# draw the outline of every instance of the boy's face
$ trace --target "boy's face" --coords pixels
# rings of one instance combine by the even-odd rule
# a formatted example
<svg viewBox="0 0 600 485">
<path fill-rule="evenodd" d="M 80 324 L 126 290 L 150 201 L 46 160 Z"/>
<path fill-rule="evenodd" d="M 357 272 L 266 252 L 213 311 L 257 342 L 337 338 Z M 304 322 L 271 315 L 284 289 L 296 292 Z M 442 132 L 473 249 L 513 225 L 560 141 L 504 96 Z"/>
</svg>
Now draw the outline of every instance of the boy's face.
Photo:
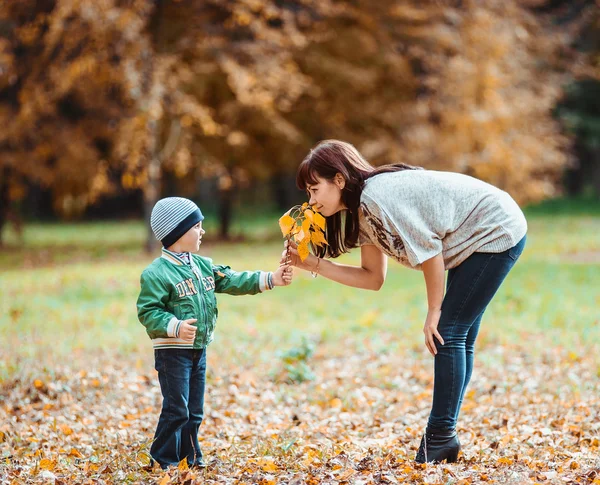
<svg viewBox="0 0 600 485">
<path fill-rule="evenodd" d="M 177 242 L 182 252 L 194 252 L 198 251 L 200 246 L 202 237 L 205 232 L 202 228 L 202 222 L 200 222 L 194 226 L 187 231 Z"/>
</svg>

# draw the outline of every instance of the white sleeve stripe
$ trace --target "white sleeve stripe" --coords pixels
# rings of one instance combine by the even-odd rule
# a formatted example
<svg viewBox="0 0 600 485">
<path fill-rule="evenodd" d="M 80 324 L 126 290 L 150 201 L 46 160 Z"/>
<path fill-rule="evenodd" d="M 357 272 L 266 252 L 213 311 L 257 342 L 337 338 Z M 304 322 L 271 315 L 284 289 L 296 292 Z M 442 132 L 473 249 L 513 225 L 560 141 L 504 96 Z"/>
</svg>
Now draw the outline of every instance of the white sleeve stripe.
<svg viewBox="0 0 600 485">
<path fill-rule="evenodd" d="M 167 326 L 167 335 L 170 337 L 177 337 L 178 328 L 179 320 L 175 317 L 173 317 L 169 322 Z"/>
<path fill-rule="evenodd" d="M 259 282 L 259 288 L 260 292 L 263 292 L 268 290 L 267 280 L 268 276 L 268 273 L 266 272 L 261 271 L 260 273 Z"/>
</svg>

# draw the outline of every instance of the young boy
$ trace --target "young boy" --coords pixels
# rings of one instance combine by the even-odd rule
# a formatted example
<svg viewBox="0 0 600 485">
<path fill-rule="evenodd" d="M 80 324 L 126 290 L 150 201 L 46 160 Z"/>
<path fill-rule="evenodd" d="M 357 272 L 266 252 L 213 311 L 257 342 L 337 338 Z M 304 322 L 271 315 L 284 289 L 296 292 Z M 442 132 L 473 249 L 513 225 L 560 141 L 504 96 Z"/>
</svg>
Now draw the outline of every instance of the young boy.
<svg viewBox="0 0 600 485">
<path fill-rule="evenodd" d="M 292 269 L 282 265 L 274 272 L 234 272 L 227 266 L 215 266 L 209 258 L 190 254 L 198 251 L 204 231 L 202 227 L 203 214 L 193 201 L 184 198 L 173 197 L 159 200 L 153 209 L 150 224 L 156 238 L 163 243 L 162 255 L 151 263 L 141 274 L 141 291 L 137 302 L 138 316 L 153 342 L 156 368 L 163 397 L 162 409 L 150 452 L 152 458 L 164 469 L 186 458 L 190 466 L 205 467 L 197 435 L 203 416 L 206 364 L 206 348 L 212 341 L 218 312 L 215 293 L 226 293 L 235 295 L 254 294 L 292 283 Z"/>
</svg>

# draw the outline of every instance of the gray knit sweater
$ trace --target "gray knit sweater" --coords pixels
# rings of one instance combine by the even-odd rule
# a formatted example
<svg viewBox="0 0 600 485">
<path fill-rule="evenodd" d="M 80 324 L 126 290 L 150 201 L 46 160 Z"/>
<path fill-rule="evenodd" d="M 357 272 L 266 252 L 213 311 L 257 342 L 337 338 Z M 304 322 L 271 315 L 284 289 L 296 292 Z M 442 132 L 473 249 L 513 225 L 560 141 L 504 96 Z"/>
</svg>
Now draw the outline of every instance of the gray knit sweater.
<svg viewBox="0 0 600 485">
<path fill-rule="evenodd" d="M 475 252 L 496 253 L 502 252 L 516 245 L 527 232 L 527 223 L 521 209 L 509 194 L 485 182 L 462 174 L 429 170 L 407 170 L 381 174 L 367 180 L 362 194 L 359 215 L 360 234 L 359 241 L 360 246 L 371 244 L 377 246 L 382 252 L 408 267 L 419 269 L 423 262 L 442 252 L 446 269 L 454 268 Z"/>
</svg>

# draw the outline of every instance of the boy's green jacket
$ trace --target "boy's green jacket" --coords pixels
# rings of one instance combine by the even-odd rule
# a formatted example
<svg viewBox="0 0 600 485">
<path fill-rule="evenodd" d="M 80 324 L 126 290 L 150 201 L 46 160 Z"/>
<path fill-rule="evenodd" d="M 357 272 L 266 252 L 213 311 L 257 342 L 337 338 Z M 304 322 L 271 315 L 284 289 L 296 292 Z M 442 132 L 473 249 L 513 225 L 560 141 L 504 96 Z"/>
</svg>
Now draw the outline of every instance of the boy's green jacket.
<svg viewBox="0 0 600 485">
<path fill-rule="evenodd" d="M 137 302 L 138 319 L 146 328 L 147 333 L 152 340 L 155 349 L 168 348 L 185 348 L 202 349 L 212 342 L 218 313 L 215 293 L 226 293 L 234 295 L 256 294 L 269 288 L 267 282 L 269 273 L 260 271 L 234 272 L 229 266 L 215 266 L 210 259 L 196 255 L 190 254 L 191 266 L 175 254 L 163 248 L 161 257 L 154 260 L 141 274 L 141 290 Z M 194 343 L 178 339 L 181 320 L 196 318 L 197 331 Z"/>
</svg>

